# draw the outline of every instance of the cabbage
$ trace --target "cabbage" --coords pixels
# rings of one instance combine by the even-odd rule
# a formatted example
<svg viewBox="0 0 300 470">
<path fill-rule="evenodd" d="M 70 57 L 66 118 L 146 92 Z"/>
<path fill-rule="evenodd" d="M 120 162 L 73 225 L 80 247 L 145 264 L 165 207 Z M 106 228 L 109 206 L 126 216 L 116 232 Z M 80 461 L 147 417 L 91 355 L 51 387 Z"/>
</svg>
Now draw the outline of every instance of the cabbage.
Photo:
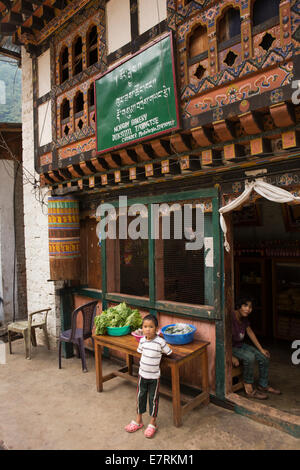
<svg viewBox="0 0 300 470">
<path fill-rule="evenodd" d="M 133 310 L 123 302 L 116 306 L 108 308 L 107 310 L 103 311 L 101 315 L 96 316 L 94 322 L 96 327 L 95 334 L 98 335 L 102 335 L 106 333 L 106 327 L 117 327 L 130 326 L 131 330 L 134 331 L 142 326 L 142 318 L 138 310 L 136 309 Z"/>
</svg>

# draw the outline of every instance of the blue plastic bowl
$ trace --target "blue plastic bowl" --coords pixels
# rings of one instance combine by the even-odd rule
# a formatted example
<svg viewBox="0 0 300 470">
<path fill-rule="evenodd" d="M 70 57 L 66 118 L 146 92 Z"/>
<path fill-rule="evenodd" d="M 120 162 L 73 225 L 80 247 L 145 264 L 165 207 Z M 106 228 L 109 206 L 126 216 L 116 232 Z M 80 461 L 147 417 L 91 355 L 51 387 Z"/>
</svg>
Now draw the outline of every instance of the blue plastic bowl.
<svg viewBox="0 0 300 470">
<path fill-rule="evenodd" d="M 128 325 L 129 326 L 119 327 L 107 327 L 107 334 L 111 336 L 122 336 L 130 333 L 130 326 Z"/>
<path fill-rule="evenodd" d="M 196 330 L 195 326 L 188 324 L 188 325 L 194 330 L 189 333 L 185 334 L 169 334 L 165 333 L 165 330 L 171 326 L 173 326 L 177 324 L 175 323 L 176 324 L 171 324 L 164 326 L 161 330 L 162 334 L 165 339 L 169 344 L 180 345 L 187 344 L 193 341 Z"/>
</svg>

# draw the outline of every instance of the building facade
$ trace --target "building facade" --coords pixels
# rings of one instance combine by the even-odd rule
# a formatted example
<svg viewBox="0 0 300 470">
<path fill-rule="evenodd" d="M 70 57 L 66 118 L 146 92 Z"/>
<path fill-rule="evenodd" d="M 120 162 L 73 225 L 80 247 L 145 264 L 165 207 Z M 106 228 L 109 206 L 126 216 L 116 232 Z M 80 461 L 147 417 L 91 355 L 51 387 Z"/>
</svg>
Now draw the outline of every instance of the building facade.
<svg viewBox="0 0 300 470">
<path fill-rule="evenodd" d="M 49 246 L 47 217 L 42 215 L 25 186 L 24 192 L 27 262 L 28 302 L 35 307 L 52 299 L 53 312 L 51 328 L 53 339 L 68 321 L 66 311 L 91 298 L 98 298 L 100 309 L 123 301 L 158 316 L 160 325 L 187 320 L 198 328 L 196 337 L 209 341 L 209 375 L 212 397 L 249 414 L 264 412 L 251 409 L 232 394 L 230 319 L 235 297 L 242 292 L 243 282 L 250 293 L 263 300 L 259 308 L 263 313 L 254 319 L 256 332 L 291 341 L 300 329 L 297 312 L 287 319 L 274 305 L 285 302 L 285 290 L 273 306 L 272 319 L 267 316 L 269 286 L 261 281 L 268 269 L 274 296 L 280 283 L 293 274 L 300 259 L 297 237 L 299 219 L 297 199 L 300 195 L 299 146 L 299 24 L 300 12 L 297 0 L 198 0 L 131 0 L 55 1 L 49 0 L 29 9 L 28 2 L 2 2 L 1 31 L 14 35 L 14 41 L 23 45 L 23 162 L 38 174 L 49 207 Z M 94 84 L 125 70 L 134 58 L 142 58 L 145 51 L 151 51 L 166 38 L 170 41 L 178 122 L 166 132 L 145 132 L 127 140 L 120 127 L 114 126 L 119 145 L 101 147 L 102 117 L 101 100 L 95 95 Z M 102 202 L 118 208 L 120 196 L 126 196 L 128 204 L 141 203 L 148 207 L 153 203 L 190 204 L 193 211 L 199 203 L 204 211 L 204 244 L 200 250 L 186 251 L 184 240 L 125 240 L 120 237 L 98 241 L 96 210 Z M 265 196 L 253 192 L 241 209 L 225 216 L 230 252 L 224 249 L 219 210 L 240 196 L 258 178 L 291 194 L 293 205 L 283 205 L 284 217 L 281 232 L 277 221 L 279 206 L 265 207 Z M 183 371 L 183 381 L 196 387 L 201 381 L 197 364 Z M 54 232 L 60 222 L 67 238 L 63 241 Z M 300 430 L 292 419 L 286 418 L 287 427 Z M 58 210 L 72 217 L 58 222 Z M 167 72 L 162 55 L 160 64 L 162 76 Z M 293 305 L 298 305 L 298 296 L 291 291 Z M 75 200 L 76 209 L 64 204 Z M 253 290 L 253 284 L 261 285 L 261 291 Z M 281 266 L 291 265 L 288 274 Z M 152 216 L 148 214 L 147 223 L 151 226 Z M 129 90 L 132 76 L 127 76 Z M 118 101 L 112 97 L 111 107 Z M 119 110 L 128 113 L 128 107 Z"/>
</svg>

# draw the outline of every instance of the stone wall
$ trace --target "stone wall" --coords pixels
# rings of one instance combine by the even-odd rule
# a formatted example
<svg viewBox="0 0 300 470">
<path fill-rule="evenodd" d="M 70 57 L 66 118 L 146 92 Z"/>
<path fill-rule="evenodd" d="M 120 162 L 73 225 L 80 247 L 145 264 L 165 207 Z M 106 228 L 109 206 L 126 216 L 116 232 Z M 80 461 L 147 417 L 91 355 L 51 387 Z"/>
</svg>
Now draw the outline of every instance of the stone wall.
<svg viewBox="0 0 300 470">
<path fill-rule="evenodd" d="M 55 347 L 57 338 L 60 331 L 60 308 L 59 297 L 56 292 L 60 285 L 51 281 L 47 282 L 50 278 L 48 248 L 48 228 L 47 205 L 42 206 L 41 201 L 43 201 L 47 204 L 48 193 L 48 188 L 41 189 L 38 187 L 34 190 L 33 186 L 34 180 L 39 181 L 39 176 L 34 169 L 34 136 L 33 113 L 33 91 L 32 68 L 32 61 L 30 57 L 23 48 L 22 53 L 22 113 L 23 135 L 23 165 L 29 172 L 23 171 L 24 195 L 24 215 L 25 237 L 26 268 L 27 286 L 27 294 L 28 310 L 32 311 L 48 307 L 52 309 L 48 316 L 48 332 L 50 336 L 51 347 Z M 42 333 L 39 340 L 43 341 Z"/>
</svg>

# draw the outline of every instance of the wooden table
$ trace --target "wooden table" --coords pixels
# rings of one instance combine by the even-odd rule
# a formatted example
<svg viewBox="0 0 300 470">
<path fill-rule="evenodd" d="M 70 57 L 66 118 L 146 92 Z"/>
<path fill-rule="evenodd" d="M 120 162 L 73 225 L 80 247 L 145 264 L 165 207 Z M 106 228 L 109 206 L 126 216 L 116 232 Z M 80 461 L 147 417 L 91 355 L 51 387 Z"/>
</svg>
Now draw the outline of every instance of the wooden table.
<svg viewBox="0 0 300 470">
<path fill-rule="evenodd" d="M 160 393 L 171 397 L 173 405 L 173 417 L 174 425 L 178 427 L 182 425 L 182 415 L 189 411 L 203 402 L 209 404 L 208 362 L 207 353 L 207 347 L 210 343 L 202 341 L 194 341 L 186 345 L 176 346 L 171 344 L 172 354 L 171 358 L 163 355 L 161 362 L 171 368 L 172 390 L 165 388 L 160 385 Z M 93 335 L 95 351 L 96 381 L 97 391 L 103 392 L 103 383 L 115 377 L 121 377 L 127 380 L 137 383 L 138 378 L 133 375 L 133 357 L 140 358 L 141 354 L 137 352 L 138 342 L 132 335 L 119 336 L 119 337 L 104 335 Z M 201 393 L 194 397 L 188 397 L 180 393 L 180 366 L 197 357 L 199 358 L 199 366 L 201 370 L 202 384 Z M 102 371 L 102 352 L 103 346 L 126 354 L 126 360 L 127 366 L 103 376 Z M 182 407 L 181 402 L 184 403 Z"/>
</svg>

